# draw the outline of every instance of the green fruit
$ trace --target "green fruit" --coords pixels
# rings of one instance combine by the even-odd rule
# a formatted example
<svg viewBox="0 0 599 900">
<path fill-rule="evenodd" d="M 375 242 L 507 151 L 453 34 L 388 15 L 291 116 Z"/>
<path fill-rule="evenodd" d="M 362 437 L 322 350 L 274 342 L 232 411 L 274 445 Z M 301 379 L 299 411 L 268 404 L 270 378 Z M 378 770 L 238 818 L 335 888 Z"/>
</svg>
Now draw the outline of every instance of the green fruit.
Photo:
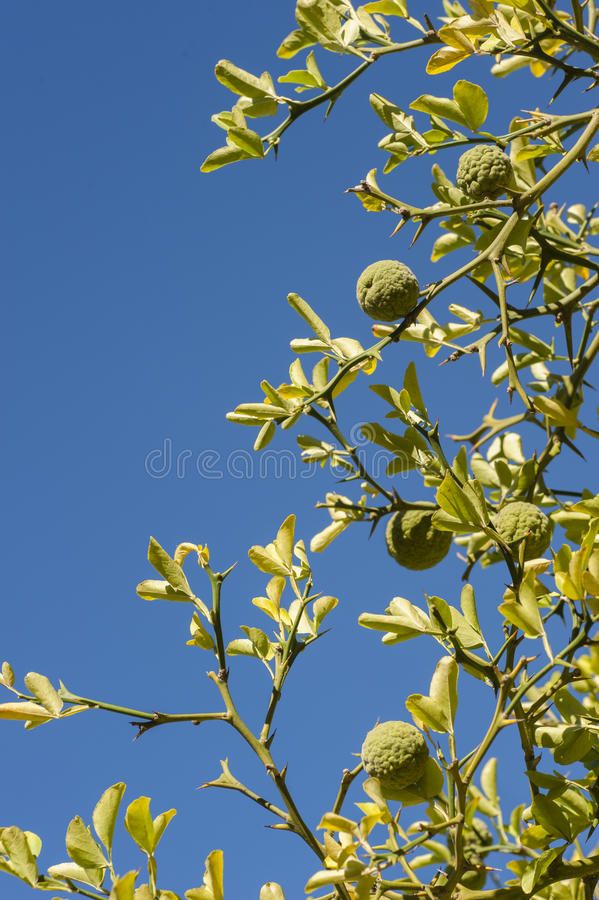
<svg viewBox="0 0 599 900">
<path fill-rule="evenodd" d="M 386 540 L 389 553 L 400 565 L 413 570 L 423 570 L 433 567 L 445 558 L 451 545 L 452 537 L 450 532 L 441 531 L 433 527 L 432 520 L 433 513 L 425 510 L 409 510 L 397 512 L 389 521 L 386 530 Z"/>
<path fill-rule="evenodd" d="M 486 198 L 495 199 L 505 193 L 513 178 L 512 164 L 508 156 L 496 146 L 480 144 L 463 153 L 459 161 L 456 179 L 458 187 L 470 198 L 478 202 Z"/>
<path fill-rule="evenodd" d="M 526 543 L 524 559 L 529 560 L 542 556 L 550 544 L 551 534 L 551 523 L 547 516 L 533 504 L 521 501 L 515 501 L 504 506 L 496 516 L 493 523 L 499 535 L 506 544 L 516 544 L 525 539 Z"/>
<path fill-rule="evenodd" d="M 422 733 L 411 724 L 401 721 L 387 721 L 376 726 L 366 735 L 361 752 L 361 756 L 365 771 L 372 777 L 376 777 L 380 783 L 383 796 L 387 799 L 398 799 L 398 792 L 415 783 L 423 774 L 429 756 L 429 752 Z"/>
<path fill-rule="evenodd" d="M 409 267 L 399 261 L 391 260 L 381 260 L 370 265 L 362 272 L 357 283 L 357 299 L 364 312 L 376 320 L 388 322 L 404 317 L 413 310 L 418 301 L 420 290 L 419 282 Z"/>
</svg>

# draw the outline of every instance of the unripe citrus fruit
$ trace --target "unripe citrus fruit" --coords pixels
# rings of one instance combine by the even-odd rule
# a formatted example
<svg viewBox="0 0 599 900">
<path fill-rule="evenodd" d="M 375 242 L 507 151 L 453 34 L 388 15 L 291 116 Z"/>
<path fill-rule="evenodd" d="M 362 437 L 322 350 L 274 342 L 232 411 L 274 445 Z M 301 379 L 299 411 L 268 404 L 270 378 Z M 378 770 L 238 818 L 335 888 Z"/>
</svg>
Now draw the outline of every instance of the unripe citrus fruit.
<svg viewBox="0 0 599 900">
<path fill-rule="evenodd" d="M 525 539 L 526 543 L 524 560 L 533 559 L 543 555 L 550 543 L 551 535 L 551 523 L 547 516 L 533 504 L 521 501 L 515 501 L 504 506 L 496 516 L 493 523 L 499 535 L 506 544 L 515 544 Z"/>
<path fill-rule="evenodd" d="M 386 540 L 389 553 L 400 565 L 413 570 L 423 570 L 433 567 L 447 555 L 452 541 L 452 536 L 450 532 L 441 531 L 433 527 L 432 520 L 433 513 L 426 510 L 408 510 L 397 512 L 389 521 L 386 530 Z"/>
<path fill-rule="evenodd" d="M 410 268 L 401 262 L 393 260 L 381 260 L 368 266 L 359 277 L 357 284 L 357 299 L 364 312 L 376 320 L 388 322 L 405 316 L 414 309 L 418 301 L 420 289 L 419 282 Z"/>
<path fill-rule="evenodd" d="M 414 725 L 401 721 L 387 721 L 376 726 L 366 735 L 361 752 L 361 756 L 365 771 L 372 777 L 376 777 L 380 781 L 382 795 L 387 799 L 398 799 L 397 793 L 416 782 L 423 775 L 429 752 L 423 735 Z"/>
<path fill-rule="evenodd" d="M 486 198 L 495 199 L 505 192 L 511 181 L 513 176 L 512 164 L 508 156 L 497 146 L 480 144 L 465 152 L 459 159 L 456 179 L 458 187 L 469 197 L 476 201 L 482 200 Z"/>
</svg>

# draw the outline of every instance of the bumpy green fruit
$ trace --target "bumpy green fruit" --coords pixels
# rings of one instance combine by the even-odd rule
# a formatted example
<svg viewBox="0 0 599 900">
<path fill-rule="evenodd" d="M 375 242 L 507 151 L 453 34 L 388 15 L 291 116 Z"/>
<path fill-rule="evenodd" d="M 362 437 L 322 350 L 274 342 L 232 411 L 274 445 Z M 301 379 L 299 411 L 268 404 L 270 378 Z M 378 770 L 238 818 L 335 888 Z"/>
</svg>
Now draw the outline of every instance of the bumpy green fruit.
<svg viewBox="0 0 599 900">
<path fill-rule="evenodd" d="M 494 518 L 494 525 L 499 535 L 506 544 L 514 544 L 526 538 L 525 557 L 526 561 L 543 555 L 550 543 L 551 535 L 551 523 L 547 516 L 533 504 L 519 501 L 506 504 Z"/>
<path fill-rule="evenodd" d="M 382 795 L 387 799 L 398 799 L 398 792 L 417 782 L 422 775 L 429 756 L 429 752 L 422 733 L 411 724 L 401 721 L 387 721 L 376 726 L 366 735 L 361 752 L 361 756 L 365 771 L 380 781 Z"/>
<path fill-rule="evenodd" d="M 463 153 L 459 161 L 456 180 L 459 188 L 469 197 L 476 201 L 482 200 L 486 198 L 495 199 L 505 192 L 512 179 L 513 173 L 511 162 L 508 156 L 496 146 L 480 144 Z"/>
<path fill-rule="evenodd" d="M 381 260 L 370 265 L 362 272 L 357 283 L 357 298 L 362 309 L 374 319 L 387 322 L 403 317 L 413 310 L 418 301 L 420 288 L 417 278 L 408 266 L 396 260 Z"/>
<path fill-rule="evenodd" d="M 422 570 L 430 568 L 439 563 L 447 554 L 451 545 L 452 537 L 450 532 L 441 531 L 433 527 L 432 520 L 432 513 L 425 510 L 407 510 L 398 512 L 389 520 L 386 531 L 386 540 L 389 553 L 400 565 L 413 570 Z"/>
</svg>

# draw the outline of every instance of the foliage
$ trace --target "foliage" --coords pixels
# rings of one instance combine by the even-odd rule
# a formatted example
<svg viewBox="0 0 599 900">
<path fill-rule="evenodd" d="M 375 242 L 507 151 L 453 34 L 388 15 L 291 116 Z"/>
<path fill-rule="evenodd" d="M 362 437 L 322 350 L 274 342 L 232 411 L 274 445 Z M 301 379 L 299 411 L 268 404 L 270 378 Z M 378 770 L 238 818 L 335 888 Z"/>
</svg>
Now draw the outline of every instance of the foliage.
<svg viewBox="0 0 599 900">
<path fill-rule="evenodd" d="M 538 110 L 514 116 L 500 135 L 484 130 L 490 100 L 481 86 L 458 78 L 449 98 L 426 93 L 405 105 L 372 93 L 371 106 L 388 131 L 378 145 L 385 155 L 384 175 L 418 157 L 460 147 L 467 155 L 458 187 L 435 160 L 432 168 L 434 203 L 417 207 L 382 190 L 374 168 L 350 190 L 369 212 L 393 217 L 397 232 L 414 222 L 416 241 L 433 221 L 442 229 L 431 245 L 431 263 L 457 251 L 462 261 L 452 272 L 419 288 L 417 305 L 398 321 L 374 324 L 371 348 L 350 337 L 335 337 L 307 301 L 292 293 L 288 301 L 313 334 L 293 339 L 289 379 L 275 387 L 264 379 L 258 401 L 241 403 L 228 418 L 257 429 L 256 451 L 307 416 L 325 437 L 300 434 L 296 440 L 307 465 L 339 465 L 361 493 L 353 498 L 330 491 L 322 503 L 331 520 L 311 541 L 311 552 L 321 552 L 348 528 L 419 510 L 458 547 L 466 567 L 458 606 L 441 597 L 425 595 L 425 606 L 396 596 L 384 611 L 363 612 L 359 625 L 382 633 L 385 647 L 426 636 L 444 649 L 427 692 L 407 695 L 404 705 L 431 748 L 423 775 L 400 791 L 399 806 L 385 798 L 384 784 L 370 775 L 353 819 L 344 809 L 348 792 L 363 766 L 343 771 L 334 804 L 315 829 L 305 820 L 274 752 L 274 720 L 287 678 L 298 656 L 319 638 L 338 599 L 315 591 L 309 555 L 289 515 L 270 544 L 249 549 L 250 561 L 267 576 L 264 594 L 251 600 L 263 619 L 226 643 L 221 621 L 221 593 L 230 570 L 215 571 L 207 547 L 182 542 L 172 556 L 152 538 L 147 557 L 160 578 L 140 582 L 140 598 L 190 604 L 190 645 L 216 657 L 210 678 L 221 701 L 217 710 L 178 715 L 147 712 L 80 696 L 34 672 L 18 688 L 10 665 L 3 664 L 2 683 L 15 699 L 0 705 L 0 717 L 32 728 L 85 711 L 102 709 L 134 719 L 140 733 L 173 723 L 223 721 L 238 733 L 270 776 L 276 803 L 238 780 L 225 760 L 206 788 L 234 790 L 262 807 L 281 829 L 296 834 L 314 855 L 317 869 L 305 888 L 313 899 L 421 898 L 590 900 L 599 882 L 599 852 L 593 850 L 593 833 L 599 819 L 599 658 L 596 634 L 599 615 L 599 498 L 588 489 L 555 488 L 550 465 L 564 451 L 576 463 L 581 438 L 597 438 L 586 402 L 589 372 L 599 350 L 594 293 L 599 281 L 596 208 L 577 202 L 558 209 L 547 193 L 574 168 L 599 162 L 599 108 L 563 115 Z M 387 57 L 426 50 L 429 75 L 449 71 L 473 55 L 499 78 L 524 68 L 533 76 L 559 75 L 555 97 L 574 84 L 595 88 L 599 79 L 598 11 L 593 0 L 559 4 L 550 0 L 443 0 L 434 22 L 406 0 L 374 0 L 356 8 L 347 0 L 297 0 L 296 27 L 277 49 L 283 61 L 302 53 L 305 62 L 277 79 L 308 98 L 282 95 L 269 72 L 256 76 L 225 60 L 216 65 L 216 77 L 236 97 L 232 108 L 213 116 L 227 142 L 204 160 L 203 171 L 275 153 L 297 118 L 324 104 L 328 112 L 357 78 Z M 112 840 L 125 785 L 109 787 L 92 814 L 96 837 L 78 816 L 66 832 L 70 861 L 39 871 L 40 838 L 13 826 L 0 829 L 0 869 L 41 890 L 102 900 L 174 900 L 178 895 L 159 886 L 155 850 L 175 811 L 151 817 L 148 797 L 130 803 L 123 823 L 146 860 L 147 883 L 131 870 L 120 876 L 112 861 Z M 496 342 L 506 358 L 487 380 L 495 396 L 488 414 L 466 435 L 453 435 L 454 454 L 443 445 L 433 397 L 424 398 L 414 364 L 407 365 L 402 385 L 371 384 L 398 432 L 375 420 L 364 428 L 365 438 L 391 455 L 384 482 L 371 473 L 339 423 L 335 399 L 358 378 L 371 378 L 384 354 L 400 352 L 404 340 L 421 344 L 426 362 L 443 353 L 444 364 L 465 365 L 476 354 L 485 379 L 487 349 Z M 261 729 L 255 734 L 237 710 L 228 663 L 241 654 L 266 667 L 270 685 Z M 501 806 L 494 743 L 508 729 L 517 734 L 522 756 L 508 765 L 524 773 L 529 792 L 512 811 Z M 474 677 L 489 688 L 485 735 L 475 747 L 463 747 L 459 729 L 459 683 Z M 504 624 L 500 634 L 483 634 L 470 573 L 492 565 L 504 566 L 506 589 L 496 604 Z M 187 900 L 220 900 L 223 896 L 223 855 L 216 849 L 208 855 L 203 885 L 185 892 Z M 357 59 L 357 65 L 336 84 L 327 83 L 320 51 Z M 457 283 L 468 284 L 479 298 L 481 309 L 441 301 L 446 290 Z M 420 477 L 423 497 L 409 501 L 398 494 L 393 479 L 407 470 Z M 211 604 L 201 602 L 187 576 L 194 556 L 211 587 Z M 260 900 L 285 900 L 282 886 L 266 883 Z M 503 417 L 495 413 L 505 390 L 514 407 Z M 542 337 L 545 320 L 557 327 L 551 342 Z M 266 133 L 247 123 L 272 117 Z M 317 360 L 309 374 L 302 361 L 308 353 Z M 478 179 L 480 161 L 492 161 Z"/>
</svg>

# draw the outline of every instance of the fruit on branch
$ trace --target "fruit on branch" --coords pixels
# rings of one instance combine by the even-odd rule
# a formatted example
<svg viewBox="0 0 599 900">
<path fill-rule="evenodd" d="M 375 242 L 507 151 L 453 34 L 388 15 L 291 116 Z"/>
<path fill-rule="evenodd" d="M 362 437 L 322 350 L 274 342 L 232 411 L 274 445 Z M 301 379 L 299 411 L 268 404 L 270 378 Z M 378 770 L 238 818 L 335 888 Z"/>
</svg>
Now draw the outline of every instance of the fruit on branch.
<svg viewBox="0 0 599 900">
<path fill-rule="evenodd" d="M 493 523 L 499 535 L 506 544 L 517 544 L 523 540 L 526 540 L 524 559 L 529 560 L 542 556 L 550 544 L 551 536 L 551 523 L 547 516 L 531 502 L 515 501 L 504 506 L 496 516 Z"/>
<path fill-rule="evenodd" d="M 429 756 L 429 752 L 423 735 L 414 725 L 401 721 L 388 721 L 377 725 L 367 734 L 361 749 L 362 763 L 367 774 L 378 779 L 381 787 L 381 792 L 386 799 L 398 799 L 397 793 L 418 781 L 423 774 Z"/>
<path fill-rule="evenodd" d="M 389 520 L 386 531 L 386 540 L 389 553 L 400 565 L 413 570 L 423 570 L 433 567 L 445 558 L 451 545 L 452 537 L 451 533 L 435 529 L 432 523 L 433 511 L 409 509 L 395 513 Z"/>
<path fill-rule="evenodd" d="M 504 193 L 513 180 L 513 171 L 511 162 L 508 156 L 497 146 L 480 144 L 463 153 L 459 160 L 456 179 L 458 187 L 470 198 L 475 201 L 480 201 L 486 198 L 495 199 Z"/>
<path fill-rule="evenodd" d="M 379 321 L 389 322 L 404 317 L 413 310 L 418 301 L 420 290 L 418 279 L 408 266 L 396 260 L 380 260 L 368 266 L 361 274 L 357 283 L 357 299 L 364 312 L 371 317 Z"/>
</svg>

